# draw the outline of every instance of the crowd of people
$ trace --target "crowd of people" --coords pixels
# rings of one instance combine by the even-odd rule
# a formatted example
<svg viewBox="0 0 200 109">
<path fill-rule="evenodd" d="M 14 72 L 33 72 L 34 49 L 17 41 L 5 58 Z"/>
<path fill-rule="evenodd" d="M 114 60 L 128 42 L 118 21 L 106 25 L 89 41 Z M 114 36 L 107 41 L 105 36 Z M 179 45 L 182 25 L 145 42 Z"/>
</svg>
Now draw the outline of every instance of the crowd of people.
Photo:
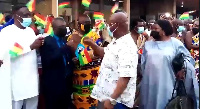
<svg viewBox="0 0 200 109">
<path fill-rule="evenodd" d="M 77 22 L 73 23 L 66 22 L 65 18 L 59 17 L 55 18 L 51 15 L 51 22 L 53 30 L 53 36 L 44 33 L 44 29 L 34 22 L 32 15 L 26 6 L 16 6 L 13 11 L 13 15 L 5 22 L 7 23 L 0 27 L 0 84 L 1 88 L 0 99 L 0 109 L 37 109 L 39 98 L 42 94 L 44 98 L 45 109 L 130 109 L 134 108 L 145 109 L 164 109 L 171 100 L 176 80 L 183 80 L 187 94 L 194 100 L 194 109 L 199 109 L 199 46 L 199 19 L 191 20 L 181 20 L 174 18 L 162 16 L 159 20 L 150 20 L 147 22 L 141 19 L 131 19 L 129 25 L 129 19 L 126 12 L 119 10 L 115 11 L 105 23 L 105 27 L 101 30 L 93 25 L 90 17 L 87 12 L 79 15 Z M 173 67 L 172 62 L 176 56 L 182 53 L 186 63 L 179 69 Z M 38 67 L 37 63 L 41 63 L 42 71 L 39 79 Z M 87 64 L 79 64 L 83 62 L 89 61 Z M 41 62 L 36 62 L 41 58 Z"/>
</svg>

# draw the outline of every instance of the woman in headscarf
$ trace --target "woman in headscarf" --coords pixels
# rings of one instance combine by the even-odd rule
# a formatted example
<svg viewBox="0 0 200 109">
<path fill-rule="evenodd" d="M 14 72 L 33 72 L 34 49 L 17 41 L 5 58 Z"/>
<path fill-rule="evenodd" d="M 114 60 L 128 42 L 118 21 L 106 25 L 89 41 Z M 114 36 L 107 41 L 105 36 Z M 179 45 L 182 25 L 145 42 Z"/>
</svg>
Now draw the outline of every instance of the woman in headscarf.
<svg viewBox="0 0 200 109">
<path fill-rule="evenodd" d="M 141 64 L 143 79 L 142 77 L 140 94 L 141 100 L 139 109 L 164 109 L 167 104 L 171 98 L 172 93 L 174 86 L 175 80 L 177 75 L 175 76 L 172 66 L 172 61 L 177 54 L 182 53 L 186 56 L 189 61 L 187 61 L 187 71 L 186 75 L 185 84 L 187 92 L 187 94 L 194 94 L 194 92 L 197 92 L 195 98 L 193 95 L 195 102 L 197 98 L 198 99 L 199 88 L 196 79 L 194 79 L 194 61 L 189 52 L 184 46 L 182 42 L 175 38 L 171 36 L 173 32 L 172 26 L 171 26 L 169 21 L 165 20 L 159 20 L 155 23 L 153 31 L 152 32 L 152 36 L 155 40 L 147 41 L 145 44 L 141 60 Z M 180 75 L 180 74 L 184 75 L 183 69 L 176 74 Z"/>
</svg>

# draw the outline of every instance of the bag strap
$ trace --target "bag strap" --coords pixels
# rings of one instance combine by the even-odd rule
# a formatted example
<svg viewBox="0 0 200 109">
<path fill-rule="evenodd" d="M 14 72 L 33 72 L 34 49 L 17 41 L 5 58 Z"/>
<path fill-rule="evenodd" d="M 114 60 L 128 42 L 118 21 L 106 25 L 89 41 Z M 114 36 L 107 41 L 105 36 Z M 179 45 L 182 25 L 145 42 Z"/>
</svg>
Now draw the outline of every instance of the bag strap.
<svg viewBox="0 0 200 109">
<path fill-rule="evenodd" d="M 177 94 L 177 96 L 183 96 L 187 95 L 186 89 L 185 88 L 184 81 L 182 80 L 178 80 Z"/>
<path fill-rule="evenodd" d="M 172 94 L 171 101 L 174 97 L 174 95 L 176 88 L 177 82 L 177 78 L 175 82 L 175 83 Z"/>
</svg>

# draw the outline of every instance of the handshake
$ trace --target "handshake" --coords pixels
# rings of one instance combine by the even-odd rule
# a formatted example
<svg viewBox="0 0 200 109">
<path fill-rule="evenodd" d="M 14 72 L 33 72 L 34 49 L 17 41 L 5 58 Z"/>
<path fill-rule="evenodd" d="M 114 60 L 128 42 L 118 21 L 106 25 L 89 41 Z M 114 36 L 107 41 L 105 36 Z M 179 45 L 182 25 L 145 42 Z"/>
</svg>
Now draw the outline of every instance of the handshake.
<svg viewBox="0 0 200 109">
<path fill-rule="evenodd" d="M 30 46 L 31 50 L 36 49 L 37 49 L 43 45 L 44 44 L 44 40 L 46 36 L 47 36 L 49 35 L 41 34 L 36 37 L 38 37 Z"/>
</svg>

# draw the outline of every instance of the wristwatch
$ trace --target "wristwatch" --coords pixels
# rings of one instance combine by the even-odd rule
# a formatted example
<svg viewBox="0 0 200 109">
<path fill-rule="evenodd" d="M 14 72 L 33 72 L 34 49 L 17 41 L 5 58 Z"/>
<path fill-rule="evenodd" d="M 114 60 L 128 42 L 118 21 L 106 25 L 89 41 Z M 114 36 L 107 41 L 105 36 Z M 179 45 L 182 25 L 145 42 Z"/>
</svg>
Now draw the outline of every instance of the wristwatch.
<svg viewBox="0 0 200 109">
<path fill-rule="evenodd" d="M 116 105 L 117 104 L 116 100 L 110 97 L 111 98 L 108 98 L 110 101 L 112 105 Z"/>
</svg>

